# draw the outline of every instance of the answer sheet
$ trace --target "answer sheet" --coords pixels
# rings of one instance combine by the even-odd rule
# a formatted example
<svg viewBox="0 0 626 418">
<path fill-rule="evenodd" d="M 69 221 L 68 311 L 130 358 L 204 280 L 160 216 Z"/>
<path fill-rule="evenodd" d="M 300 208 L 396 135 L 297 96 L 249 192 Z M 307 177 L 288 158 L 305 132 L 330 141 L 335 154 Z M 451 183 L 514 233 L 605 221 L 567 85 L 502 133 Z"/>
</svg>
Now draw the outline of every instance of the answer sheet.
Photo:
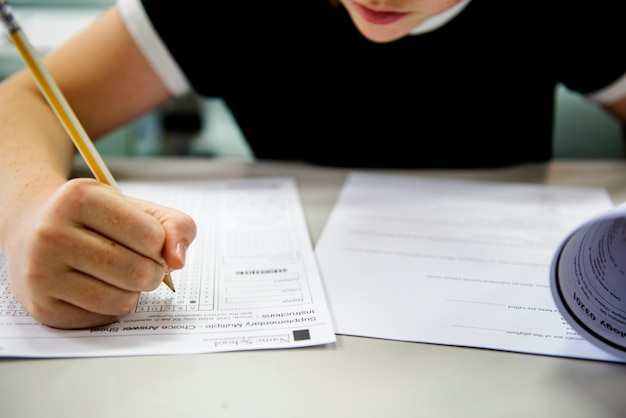
<svg viewBox="0 0 626 418">
<path fill-rule="evenodd" d="M 537 185 L 438 179 L 384 174 L 370 174 L 355 172 L 349 175 L 315 249 L 337 334 L 358 336 L 610 361 L 620 360 L 596 348 L 569 327 L 557 309 L 549 287 L 551 261 L 560 242 L 576 227 L 613 206 L 608 193 L 604 189 L 552 187 Z"/>
<path fill-rule="evenodd" d="M 176 208 L 192 216 L 199 227 L 197 237 L 189 249 L 185 268 L 171 273 L 177 292 L 173 292 L 163 284 L 155 291 L 142 294 L 135 308 L 119 322 L 91 329 L 73 331 L 53 329 L 35 322 L 15 299 L 9 286 L 5 258 L 0 261 L 0 357 L 81 357 L 176 354 L 298 347 L 334 343 L 335 337 L 295 181 L 287 178 L 261 179 L 177 182 L 119 182 L 124 194 Z"/>
</svg>

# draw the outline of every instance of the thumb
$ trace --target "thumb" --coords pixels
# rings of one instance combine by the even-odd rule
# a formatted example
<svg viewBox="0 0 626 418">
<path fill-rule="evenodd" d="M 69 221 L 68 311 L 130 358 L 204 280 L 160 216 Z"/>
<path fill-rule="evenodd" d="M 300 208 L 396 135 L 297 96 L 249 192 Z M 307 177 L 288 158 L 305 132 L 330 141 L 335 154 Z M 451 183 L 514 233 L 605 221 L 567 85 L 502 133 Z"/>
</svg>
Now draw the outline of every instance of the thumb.
<svg viewBox="0 0 626 418">
<path fill-rule="evenodd" d="M 178 211 L 175 211 L 168 216 L 160 219 L 166 234 L 162 255 L 166 263 L 170 270 L 176 270 L 181 268 L 185 265 L 185 261 L 187 249 L 196 237 L 196 225 L 192 218 Z"/>
<path fill-rule="evenodd" d="M 145 212 L 157 219 L 164 229 L 165 233 L 165 238 L 162 250 L 162 257 L 170 270 L 176 270 L 182 268 L 185 263 L 186 253 L 187 249 L 196 237 L 197 229 L 196 224 L 191 217 L 175 209 L 137 199 L 133 199 L 136 203 L 142 207 Z"/>
</svg>

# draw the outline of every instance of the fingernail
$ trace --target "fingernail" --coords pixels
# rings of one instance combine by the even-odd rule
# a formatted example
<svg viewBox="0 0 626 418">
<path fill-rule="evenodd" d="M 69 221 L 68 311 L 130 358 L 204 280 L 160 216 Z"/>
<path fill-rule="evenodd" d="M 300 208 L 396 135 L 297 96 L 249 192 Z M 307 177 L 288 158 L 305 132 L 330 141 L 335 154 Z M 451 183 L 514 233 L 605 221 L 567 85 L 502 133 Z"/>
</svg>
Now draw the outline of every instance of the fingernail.
<svg viewBox="0 0 626 418">
<path fill-rule="evenodd" d="M 186 257 L 187 247 L 183 242 L 179 242 L 176 247 L 176 254 L 183 265 L 185 264 Z"/>
</svg>

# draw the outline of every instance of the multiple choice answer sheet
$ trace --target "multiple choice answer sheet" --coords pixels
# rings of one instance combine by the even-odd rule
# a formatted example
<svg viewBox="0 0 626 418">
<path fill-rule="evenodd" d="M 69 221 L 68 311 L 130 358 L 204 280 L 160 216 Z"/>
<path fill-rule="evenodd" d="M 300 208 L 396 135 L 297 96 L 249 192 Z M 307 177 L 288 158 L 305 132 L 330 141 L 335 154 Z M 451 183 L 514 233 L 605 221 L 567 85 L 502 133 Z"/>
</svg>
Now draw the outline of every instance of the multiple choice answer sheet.
<svg viewBox="0 0 626 418">
<path fill-rule="evenodd" d="M 550 267 L 557 248 L 564 237 L 588 219 L 613 207 L 609 194 L 604 189 L 554 187 L 538 185 L 435 179 L 407 176 L 353 172 L 349 176 L 315 249 L 337 334 L 502 350 L 507 351 L 609 361 L 622 361 L 592 345 L 567 324 L 555 305 L 550 288 Z"/>
<path fill-rule="evenodd" d="M 198 225 L 198 236 L 188 251 L 185 268 L 172 273 L 176 289 L 175 294 L 163 284 L 155 291 L 142 294 L 135 308 L 119 322 L 87 330 L 61 330 L 49 328 L 34 321 L 15 299 L 10 289 L 4 256 L 0 262 L 0 357 L 80 357 L 176 354 L 298 347 L 335 343 L 335 337 L 295 181 L 283 178 L 241 180 L 176 182 L 119 182 L 123 193 L 178 209 L 192 216 Z"/>
</svg>

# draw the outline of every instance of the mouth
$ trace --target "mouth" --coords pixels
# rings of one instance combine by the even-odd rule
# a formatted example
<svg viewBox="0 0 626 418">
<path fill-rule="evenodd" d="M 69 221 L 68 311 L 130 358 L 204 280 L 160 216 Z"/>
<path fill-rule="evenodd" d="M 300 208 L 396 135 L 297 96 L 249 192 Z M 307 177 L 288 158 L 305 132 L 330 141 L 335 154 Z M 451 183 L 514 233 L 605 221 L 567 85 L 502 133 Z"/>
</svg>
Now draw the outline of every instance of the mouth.
<svg viewBox="0 0 626 418">
<path fill-rule="evenodd" d="M 380 25 L 384 25 L 393 23 L 399 20 L 408 15 L 409 14 L 405 12 L 401 12 L 386 10 L 374 10 L 355 2 L 351 4 L 353 4 L 358 14 L 365 20 L 370 23 Z"/>
</svg>

